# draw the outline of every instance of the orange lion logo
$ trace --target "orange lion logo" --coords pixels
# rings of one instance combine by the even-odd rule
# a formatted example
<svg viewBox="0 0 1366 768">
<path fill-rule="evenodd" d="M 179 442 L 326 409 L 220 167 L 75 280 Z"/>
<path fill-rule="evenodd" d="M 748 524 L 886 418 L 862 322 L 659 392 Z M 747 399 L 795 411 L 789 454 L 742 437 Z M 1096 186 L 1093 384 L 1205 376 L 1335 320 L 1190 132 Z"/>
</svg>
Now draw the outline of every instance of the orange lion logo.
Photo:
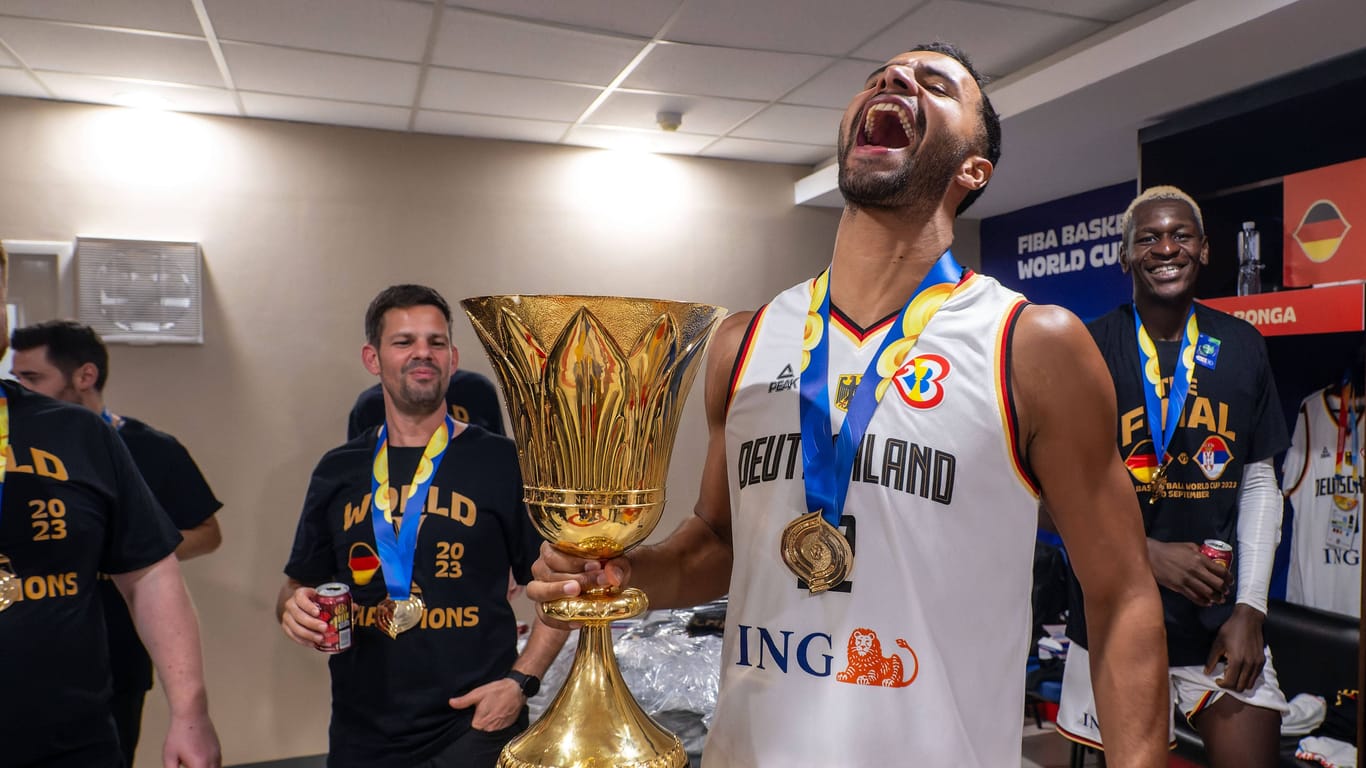
<svg viewBox="0 0 1366 768">
<path fill-rule="evenodd" d="M 904 668 L 901 658 L 898 654 L 883 657 L 880 641 L 875 631 L 867 628 L 856 628 L 851 635 L 847 647 L 847 668 L 836 675 L 838 681 L 846 683 L 887 687 L 904 687 L 910 685 L 918 675 L 918 658 L 914 651 L 904 639 L 898 638 L 895 642 L 910 653 L 913 666 L 909 677 L 902 679 Z"/>
</svg>

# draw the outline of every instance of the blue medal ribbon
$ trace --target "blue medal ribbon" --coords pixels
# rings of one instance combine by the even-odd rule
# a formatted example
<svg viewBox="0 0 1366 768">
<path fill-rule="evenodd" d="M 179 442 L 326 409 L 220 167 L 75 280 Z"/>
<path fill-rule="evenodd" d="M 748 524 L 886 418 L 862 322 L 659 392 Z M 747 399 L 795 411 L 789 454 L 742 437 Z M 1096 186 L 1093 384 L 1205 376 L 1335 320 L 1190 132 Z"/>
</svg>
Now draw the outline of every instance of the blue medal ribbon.
<svg viewBox="0 0 1366 768">
<path fill-rule="evenodd" d="M 1145 415 L 1153 445 L 1159 473 L 1165 468 L 1165 457 L 1180 420 L 1193 378 L 1195 346 L 1199 333 L 1193 305 L 1188 312 L 1170 390 L 1167 394 L 1165 412 L 1159 392 L 1161 373 L 1155 344 L 1144 328 L 1136 306 L 1133 309 L 1138 342 L 1140 383 L 1144 390 L 1146 407 Z"/>
<path fill-rule="evenodd" d="M 879 362 L 889 347 L 905 337 L 918 337 L 938 306 L 916 313 L 915 328 L 906 328 L 908 311 L 927 290 L 939 285 L 959 283 L 965 271 L 947 250 L 931 268 L 897 316 L 856 387 L 837 439 L 832 434 L 828 373 L 829 359 L 830 269 L 817 278 L 813 287 L 812 308 L 807 318 L 804 363 L 800 380 L 800 414 L 807 512 L 820 511 L 823 520 L 833 527 L 839 527 L 857 450 L 886 387 L 878 371 Z M 949 293 L 944 290 L 940 303 Z"/>
<path fill-rule="evenodd" d="M 116 422 L 112 413 L 105 407 L 101 412 L 101 418 L 109 425 L 117 430 L 122 428 L 124 422 L 121 419 Z"/>
<path fill-rule="evenodd" d="M 400 500 L 403 512 L 399 525 L 399 532 L 395 534 L 390 508 L 387 445 L 387 425 L 380 427 L 372 464 L 372 523 L 377 551 L 389 598 L 398 601 L 410 597 L 417 539 L 422 512 L 435 475 L 454 435 L 456 423 L 448 413 L 443 427 L 438 429 L 431 438 L 408 486 L 407 498 Z"/>
</svg>

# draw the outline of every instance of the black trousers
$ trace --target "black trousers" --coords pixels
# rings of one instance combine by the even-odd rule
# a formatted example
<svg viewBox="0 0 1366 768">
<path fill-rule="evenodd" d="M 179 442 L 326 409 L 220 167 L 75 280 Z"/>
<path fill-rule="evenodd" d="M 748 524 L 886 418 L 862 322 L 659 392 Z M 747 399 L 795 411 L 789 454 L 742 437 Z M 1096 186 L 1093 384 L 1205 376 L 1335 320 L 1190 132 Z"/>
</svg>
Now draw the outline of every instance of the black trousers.
<svg viewBox="0 0 1366 768">
<path fill-rule="evenodd" d="M 518 718 L 510 727 L 497 731 L 489 732 L 472 729 L 439 753 L 414 768 L 495 768 L 499 756 L 503 747 L 515 737 L 527 729 L 529 722 L 528 709 L 524 706 Z"/>
</svg>

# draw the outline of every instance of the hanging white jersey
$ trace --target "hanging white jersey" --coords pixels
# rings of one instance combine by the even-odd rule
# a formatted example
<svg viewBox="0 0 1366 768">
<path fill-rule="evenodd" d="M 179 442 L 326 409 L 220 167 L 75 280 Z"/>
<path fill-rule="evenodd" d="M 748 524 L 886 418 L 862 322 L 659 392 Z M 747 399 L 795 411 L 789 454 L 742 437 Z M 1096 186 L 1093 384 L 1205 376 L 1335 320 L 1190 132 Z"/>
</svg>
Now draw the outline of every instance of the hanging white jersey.
<svg viewBox="0 0 1366 768">
<path fill-rule="evenodd" d="M 1293 507 L 1292 539 L 1287 584 L 1287 601 L 1351 616 L 1360 616 L 1361 563 L 1360 524 L 1362 509 L 1361 477 L 1363 468 L 1360 448 L 1363 420 L 1359 407 L 1346 417 L 1354 422 L 1358 437 L 1354 442 L 1347 430 L 1341 467 L 1338 461 L 1340 402 L 1332 387 L 1311 394 L 1302 402 L 1290 447 L 1283 462 L 1285 493 Z"/>
<path fill-rule="evenodd" d="M 908 765 L 996 768 L 1020 764 L 1024 669 L 1030 637 L 1030 592 L 1038 496 L 1020 461 L 1008 378 L 1010 335 L 1025 299 L 990 278 L 969 272 L 930 321 L 910 354 L 918 361 L 886 389 L 857 452 L 839 528 L 855 552 L 851 573 L 830 591 L 812 595 L 780 558 L 780 539 L 785 526 L 805 512 L 799 398 L 804 332 L 811 299 L 811 281 L 792 287 L 755 315 L 736 360 L 725 429 L 735 557 L 723 647 L 721 693 L 703 758 L 706 768 Z M 828 376 L 833 432 L 838 434 L 852 393 L 892 322 L 861 333 L 831 308 Z"/>
</svg>

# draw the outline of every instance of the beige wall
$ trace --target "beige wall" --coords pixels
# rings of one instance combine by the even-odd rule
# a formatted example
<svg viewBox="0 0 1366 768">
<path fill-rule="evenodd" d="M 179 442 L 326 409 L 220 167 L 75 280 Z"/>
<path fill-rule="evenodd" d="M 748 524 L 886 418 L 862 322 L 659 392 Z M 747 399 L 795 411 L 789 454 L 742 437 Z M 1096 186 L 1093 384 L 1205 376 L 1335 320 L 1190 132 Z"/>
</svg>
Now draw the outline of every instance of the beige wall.
<svg viewBox="0 0 1366 768">
<path fill-rule="evenodd" d="M 379 287 L 404 280 L 430 283 L 449 297 L 508 292 L 604 293 L 708 301 L 735 309 L 752 307 L 828 263 L 838 211 L 793 207 L 792 183 L 806 171 L 798 167 L 651 156 L 624 158 L 598 151 L 248 120 L 153 113 L 0 97 L 0 237 L 32 240 L 69 240 L 78 235 L 200 241 L 205 251 L 205 345 L 113 348 L 108 400 L 114 410 L 134 415 L 178 436 L 188 446 L 226 506 L 220 516 L 225 538 L 221 551 L 184 566 L 201 618 L 212 710 L 229 764 L 325 751 L 329 693 L 324 656 L 290 644 L 274 624 L 273 605 L 309 474 L 320 454 L 343 440 L 346 414 L 356 393 L 372 382 L 359 363 L 363 308 Z M 699 392 L 694 393 L 683 422 L 670 482 L 672 504 L 657 536 L 672 528 L 692 506 L 704 443 Z M 166 718 L 159 693 L 151 695 L 139 766 L 154 765 Z M 462 316 L 455 325 L 465 367 L 489 372 L 484 356 Z"/>
</svg>

